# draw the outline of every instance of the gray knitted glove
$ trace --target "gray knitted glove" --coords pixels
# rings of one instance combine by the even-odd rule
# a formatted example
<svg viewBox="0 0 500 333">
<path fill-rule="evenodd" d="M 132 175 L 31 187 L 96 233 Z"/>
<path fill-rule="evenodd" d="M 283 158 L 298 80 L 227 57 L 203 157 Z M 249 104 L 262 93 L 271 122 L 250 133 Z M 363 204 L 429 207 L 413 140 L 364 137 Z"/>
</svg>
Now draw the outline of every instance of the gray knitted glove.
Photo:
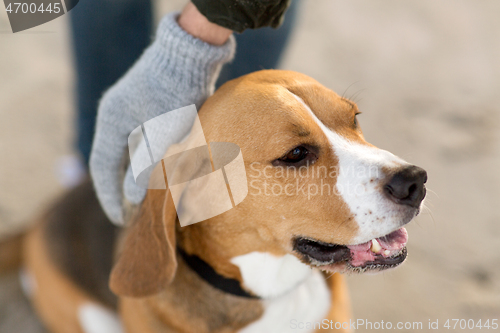
<svg viewBox="0 0 500 333">
<path fill-rule="evenodd" d="M 116 224 L 123 224 L 123 196 L 133 203 L 140 203 L 144 198 L 146 190 L 136 185 L 129 166 L 125 179 L 123 179 L 123 167 L 128 147 L 128 137 L 134 128 L 159 115 L 194 103 L 199 107 L 214 90 L 214 85 L 222 65 L 231 60 L 234 54 L 235 42 L 232 36 L 223 46 L 213 46 L 193 37 L 179 27 L 176 21 L 178 12 L 165 17 L 159 25 L 155 40 L 130 70 L 112 87 L 105 93 L 99 105 L 95 136 L 90 159 L 90 171 L 99 200 L 109 218 Z M 168 127 L 162 128 L 161 132 L 150 134 L 163 139 L 168 145 L 178 142 L 187 134 L 193 123 L 192 117 L 179 115 Z"/>
</svg>

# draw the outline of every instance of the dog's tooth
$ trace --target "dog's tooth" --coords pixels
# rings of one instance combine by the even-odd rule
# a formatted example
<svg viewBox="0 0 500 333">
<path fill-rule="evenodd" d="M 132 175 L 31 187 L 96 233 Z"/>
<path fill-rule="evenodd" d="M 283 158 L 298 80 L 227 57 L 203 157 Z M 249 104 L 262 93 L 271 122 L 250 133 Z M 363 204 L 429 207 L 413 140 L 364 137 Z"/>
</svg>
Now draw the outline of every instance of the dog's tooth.
<svg viewBox="0 0 500 333">
<path fill-rule="evenodd" d="M 391 254 L 390 250 L 384 250 L 383 254 L 384 252 L 384 255 L 389 256 L 390 252 Z"/>
<path fill-rule="evenodd" d="M 372 240 L 371 251 L 375 253 L 379 253 L 382 248 L 378 241 L 375 239 Z"/>
</svg>

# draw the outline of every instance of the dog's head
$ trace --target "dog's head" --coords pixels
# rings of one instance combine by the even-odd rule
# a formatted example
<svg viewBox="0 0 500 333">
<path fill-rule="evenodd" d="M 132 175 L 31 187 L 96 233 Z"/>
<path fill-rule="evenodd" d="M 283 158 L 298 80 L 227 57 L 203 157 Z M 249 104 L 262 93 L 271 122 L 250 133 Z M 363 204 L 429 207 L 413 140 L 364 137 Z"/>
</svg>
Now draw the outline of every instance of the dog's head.
<svg viewBox="0 0 500 333">
<path fill-rule="evenodd" d="M 331 272 L 381 270 L 397 266 L 405 260 L 407 235 L 403 227 L 419 213 L 425 193 L 426 172 L 387 152 L 365 142 L 356 117 L 359 112 L 356 105 L 304 75 L 287 71 L 260 71 L 227 83 L 205 102 L 198 115 L 208 142 L 232 142 L 241 148 L 246 170 L 249 191 L 245 200 L 229 211 L 202 222 L 181 228 L 175 225 L 176 213 L 169 191 L 150 190 L 125 243 L 124 250 L 112 276 L 112 288 L 119 293 L 133 295 L 149 294 L 160 290 L 174 277 L 176 266 L 175 247 L 180 246 L 188 253 L 197 255 L 214 267 L 220 274 L 241 280 L 245 286 L 256 294 L 270 294 L 257 285 L 262 278 L 268 278 L 263 270 L 281 269 L 291 276 L 291 284 L 299 282 L 311 270 L 306 267 L 315 266 Z"/>
</svg>

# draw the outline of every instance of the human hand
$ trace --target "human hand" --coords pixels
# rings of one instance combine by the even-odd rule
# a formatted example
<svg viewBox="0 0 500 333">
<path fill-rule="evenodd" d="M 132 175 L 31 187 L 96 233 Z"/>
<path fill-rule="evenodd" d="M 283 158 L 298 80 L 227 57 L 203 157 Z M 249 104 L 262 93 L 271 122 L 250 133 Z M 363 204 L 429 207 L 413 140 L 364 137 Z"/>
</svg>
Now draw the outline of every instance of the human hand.
<svg viewBox="0 0 500 333">
<path fill-rule="evenodd" d="M 99 106 L 95 136 L 90 161 L 90 169 L 97 195 L 103 208 L 110 219 L 117 224 L 125 223 L 124 210 L 126 203 L 138 204 L 143 200 L 146 190 L 136 184 L 130 166 L 124 176 L 128 136 L 138 126 L 159 115 L 193 104 L 199 106 L 213 93 L 215 81 L 222 65 L 231 60 L 234 54 L 235 45 L 234 38 L 230 38 L 231 31 L 220 27 L 213 27 L 211 37 L 216 37 L 223 45 L 215 46 L 194 37 L 180 26 L 177 20 L 177 14 L 169 14 L 160 22 L 155 40 L 134 65 L 121 79 L 104 94 Z M 179 142 L 191 129 L 194 116 L 187 114 L 181 114 L 155 133 L 147 133 L 149 137 L 156 137 L 166 146 Z"/>
</svg>

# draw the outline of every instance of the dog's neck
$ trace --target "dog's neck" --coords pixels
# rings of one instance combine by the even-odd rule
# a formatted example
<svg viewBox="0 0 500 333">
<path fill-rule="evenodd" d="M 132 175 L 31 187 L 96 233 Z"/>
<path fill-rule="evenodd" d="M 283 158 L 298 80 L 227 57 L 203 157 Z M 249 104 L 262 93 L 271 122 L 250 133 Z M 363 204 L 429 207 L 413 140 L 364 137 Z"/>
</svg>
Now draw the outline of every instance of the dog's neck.
<svg viewBox="0 0 500 333">
<path fill-rule="evenodd" d="M 295 261 L 289 258 L 265 257 L 260 254 L 253 253 L 235 258 L 236 266 L 243 267 L 242 274 L 244 281 L 250 285 L 259 281 L 259 278 L 250 279 L 245 271 L 250 270 L 259 262 L 263 265 L 259 268 L 266 271 L 260 273 L 260 282 L 265 281 L 266 285 L 254 289 L 261 293 L 269 293 L 272 287 L 272 293 L 279 295 L 262 298 L 254 298 L 237 296 L 219 289 L 210 284 L 188 265 L 178 250 L 178 268 L 173 282 L 160 294 L 153 296 L 153 302 L 145 303 L 150 309 L 147 313 L 156 313 L 155 317 L 158 327 L 162 327 L 162 331 L 209 332 L 217 331 L 238 332 L 262 332 L 262 328 L 279 324 L 273 332 L 289 331 L 289 320 L 284 321 L 281 317 L 305 320 L 318 320 L 322 319 L 329 307 L 329 293 L 323 277 L 319 271 L 313 271 L 307 267 L 310 273 L 303 281 L 291 283 L 290 275 L 297 276 L 297 272 L 289 271 L 295 264 L 288 264 Z M 283 292 L 283 286 L 293 286 Z M 308 307 L 304 310 L 303 304 L 314 304 Z M 179 323 L 183 324 L 183 329 L 179 330 Z M 197 326 L 203 322 L 203 327 Z"/>
<path fill-rule="evenodd" d="M 179 253 L 177 254 L 178 266 L 175 277 L 171 284 L 160 293 L 147 299 L 141 304 L 147 308 L 146 313 L 154 313 L 154 318 L 149 317 L 148 320 L 155 322 L 154 326 L 159 328 L 157 332 L 217 332 L 221 331 L 228 332 L 236 332 L 256 321 L 264 314 L 264 308 L 259 298 L 252 298 L 236 296 L 213 287 L 192 270 Z"/>
<path fill-rule="evenodd" d="M 209 221 L 177 229 L 177 246 L 190 255 L 195 255 L 211 266 L 215 272 L 224 277 L 239 281 L 241 289 L 252 295 L 265 299 L 271 299 L 282 295 L 292 290 L 307 279 L 312 273 L 311 267 L 303 263 L 293 255 L 289 254 L 281 247 L 277 246 L 272 242 L 268 242 L 262 237 L 252 235 L 252 241 L 240 240 L 234 242 L 234 235 L 255 233 L 259 231 L 239 230 L 237 225 L 218 220 L 222 217 L 217 217 Z M 228 227 L 224 228 L 227 224 L 232 229 L 227 232 Z M 237 253 L 231 257 L 227 253 Z"/>
<path fill-rule="evenodd" d="M 179 266 L 173 282 L 161 295 L 158 301 L 170 304 L 189 303 L 185 308 L 191 314 L 185 321 L 196 322 L 195 317 L 200 313 L 200 319 L 209 314 L 210 325 L 218 325 L 209 331 L 216 331 L 223 328 L 229 332 L 264 332 L 268 326 L 273 327 L 272 331 L 276 333 L 289 331 L 289 320 L 282 320 L 286 318 L 307 321 L 321 320 L 330 307 L 330 294 L 323 275 L 298 260 L 295 256 L 262 244 L 240 242 L 236 245 L 226 240 L 233 240 L 227 235 L 217 235 L 208 223 L 200 223 L 177 231 L 177 246 L 190 254 L 194 254 L 212 268 L 218 275 L 238 282 L 241 289 L 260 298 L 252 298 L 236 296 L 215 287 L 200 276 L 198 268 L 188 265 L 178 251 L 177 255 Z M 240 251 L 245 245 L 249 252 L 228 258 L 225 254 L 237 252 L 225 246 L 232 246 Z M 180 318 L 186 314 L 173 312 L 169 312 L 169 317 Z M 251 251 L 251 247 L 270 250 L 265 252 Z M 232 230 L 232 234 L 239 234 L 238 231 Z M 192 331 L 202 332 L 194 327 Z"/>
<path fill-rule="evenodd" d="M 271 327 L 273 332 L 279 333 L 290 331 L 290 321 L 282 318 L 293 319 L 306 322 L 322 320 L 330 307 L 330 292 L 327 287 L 323 275 L 318 271 L 312 270 L 289 254 L 281 257 L 259 252 L 253 252 L 246 255 L 235 257 L 230 261 L 240 268 L 244 286 L 262 298 L 253 298 L 237 296 L 216 288 L 198 275 L 182 258 L 179 253 L 179 269 L 173 283 L 164 294 L 171 294 L 173 304 L 179 304 L 179 299 L 188 304 L 190 320 L 198 316 L 207 320 L 203 315 L 210 314 L 208 325 L 215 325 L 208 331 L 216 331 L 223 328 L 228 331 L 249 333 L 262 332 Z M 191 291 L 188 298 L 185 293 L 187 287 Z M 198 327 L 192 331 L 201 332 Z"/>
<path fill-rule="evenodd" d="M 240 269 L 244 286 L 251 291 L 249 292 L 243 288 L 239 280 L 225 277 L 216 272 L 215 269 L 202 259 L 195 255 L 189 255 L 182 248 L 178 247 L 178 251 L 185 263 L 205 281 L 213 287 L 229 294 L 241 297 L 269 299 L 280 296 L 292 290 L 304 281 L 311 275 L 312 271 L 310 267 L 302 263 L 292 255 L 287 255 L 279 257 L 267 253 L 255 252 L 235 257 L 230 261 Z"/>
<path fill-rule="evenodd" d="M 238 256 L 231 259 L 231 262 L 238 267 L 241 273 L 244 286 L 249 289 L 255 294 L 265 299 L 272 299 L 283 295 L 294 289 L 312 275 L 312 269 L 308 266 L 300 262 L 297 258 L 290 254 L 278 256 L 263 252 L 252 252 L 247 254 Z"/>
</svg>

